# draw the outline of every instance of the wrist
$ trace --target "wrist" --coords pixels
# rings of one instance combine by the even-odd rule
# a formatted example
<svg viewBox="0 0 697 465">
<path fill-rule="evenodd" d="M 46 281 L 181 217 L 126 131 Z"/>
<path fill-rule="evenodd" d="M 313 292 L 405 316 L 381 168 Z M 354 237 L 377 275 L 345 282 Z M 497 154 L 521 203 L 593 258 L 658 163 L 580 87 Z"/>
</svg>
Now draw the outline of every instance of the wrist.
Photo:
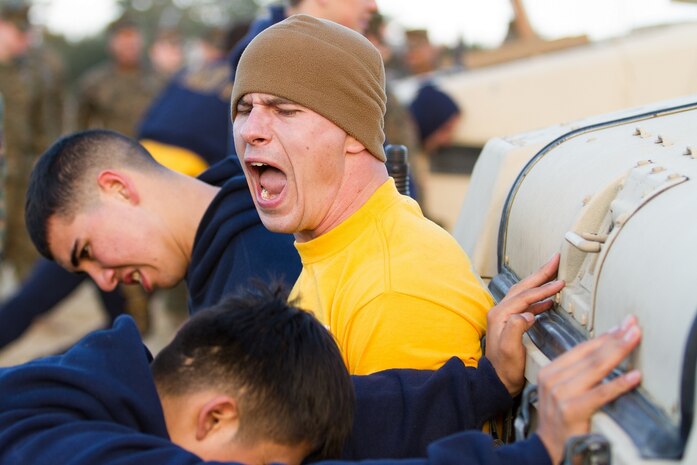
<svg viewBox="0 0 697 465">
<path fill-rule="evenodd" d="M 561 461 L 563 453 L 563 442 L 560 446 L 559 442 L 561 441 L 555 439 L 554 435 L 546 432 L 542 427 L 536 433 L 546 450 L 550 457 L 552 464 L 559 464 Z"/>
</svg>

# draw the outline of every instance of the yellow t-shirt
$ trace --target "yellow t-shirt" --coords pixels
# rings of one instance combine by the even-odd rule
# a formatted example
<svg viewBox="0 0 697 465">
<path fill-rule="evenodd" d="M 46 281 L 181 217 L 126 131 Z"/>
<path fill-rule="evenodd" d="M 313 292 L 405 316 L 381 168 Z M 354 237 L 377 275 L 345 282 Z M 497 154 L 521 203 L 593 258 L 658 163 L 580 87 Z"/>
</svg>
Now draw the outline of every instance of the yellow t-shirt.
<svg viewBox="0 0 697 465">
<path fill-rule="evenodd" d="M 366 374 L 390 368 L 438 369 L 452 356 L 458 356 L 468 365 L 475 367 L 481 355 L 480 341 L 485 333 L 487 312 L 493 304 L 493 299 L 472 270 L 468 257 L 450 234 L 424 217 L 417 203 L 408 197 L 399 195 L 391 178 L 377 190 L 364 206 L 340 225 L 320 237 L 307 242 L 295 244 L 303 262 L 303 269 L 291 293 L 291 299 L 298 299 L 297 305 L 314 313 L 334 335 L 351 374 Z"/>
</svg>

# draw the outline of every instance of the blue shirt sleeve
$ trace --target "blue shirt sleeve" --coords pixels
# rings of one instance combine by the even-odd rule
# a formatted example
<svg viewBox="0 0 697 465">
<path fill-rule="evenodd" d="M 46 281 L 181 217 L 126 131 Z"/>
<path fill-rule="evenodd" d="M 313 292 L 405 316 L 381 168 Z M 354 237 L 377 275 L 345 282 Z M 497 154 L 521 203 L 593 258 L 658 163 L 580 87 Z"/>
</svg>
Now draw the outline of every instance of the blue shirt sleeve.
<svg viewBox="0 0 697 465">
<path fill-rule="evenodd" d="M 496 374 L 494 369 L 486 358 L 481 359 L 478 368 L 466 367 L 459 358 L 453 357 L 443 367 L 436 371 L 395 369 L 364 376 L 353 376 L 357 400 L 352 434 L 342 454 L 344 459 L 424 457 L 431 442 L 455 433 L 470 429 L 480 430 L 485 421 L 511 408 L 512 399 Z"/>
</svg>

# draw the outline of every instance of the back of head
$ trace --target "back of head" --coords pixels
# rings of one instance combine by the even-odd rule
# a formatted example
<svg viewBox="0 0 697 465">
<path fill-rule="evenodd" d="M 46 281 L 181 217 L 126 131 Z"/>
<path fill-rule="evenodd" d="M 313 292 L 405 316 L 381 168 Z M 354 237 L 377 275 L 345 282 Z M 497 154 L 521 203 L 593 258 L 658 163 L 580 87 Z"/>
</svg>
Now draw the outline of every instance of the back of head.
<svg viewBox="0 0 697 465">
<path fill-rule="evenodd" d="M 139 26 L 137 22 L 134 17 L 128 14 L 124 14 L 112 22 L 107 26 L 107 33 L 110 37 L 122 31 L 127 30 L 139 30 Z"/>
<path fill-rule="evenodd" d="M 448 95 L 431 83 L 427 83 L 419 89 L 416 96 L 409 106 L 410 111 L 417 125 L 421 142 L 423 144 L 435 132 L 454 116 L 460 114 L 460 110 L 456 102 Z"/>
<path fill-rule="evenodd" d="M 329 120 L 362 143 L 373 156 L 384 161 L 384 117 L 386 104 L 384 67 L 380 53 L 367 39 L 357 32 L 333 22 L 304 15 L 295 15 L 263 31 L 251 42 L 242 55 L 236 72 L 231 101 L 232 119 L 236 116 L 237 103 L 245 94 L 259 92 L 284 98 L 306 107 Z"/>
<path fill-rule="evenodd" d="M 279 286 L 270 288 L 257 284 L 205 311 L 199 312 L 184 325 L 171 343 L 158 354 L 151 367 L 160 395 L 182 396 L 214 387 L 236 399 L 240 410 L 239 439 L 249 445 L 258 441 L 271 441 L 284 445 L 309 444 L 314 451 L 311 457 L 315 460 L 337 456 L 351 429 L 353 413 L 353 386 L 333 336 L 310 314 L 287 303 L 287 293 Z"/>
<path fill-rule="evenodd" d="M 144 148 L 135 141 L 119 133 L 108 130 L 88 130 L 61 137 L 40 156 L 31 173 L 26 197 L 25 212 L 25 221 L 30 237 L 40 253 L 47 258 L 52 259 L 47 236 L 48 222 L 53 215 L 69 219 L 92 204 L 97 203 L 96 184 L 88 181 L 96 179 L 99 172 L 105 169 L 126 167 L 142 171 L 161 168 Z"/>
</svg>

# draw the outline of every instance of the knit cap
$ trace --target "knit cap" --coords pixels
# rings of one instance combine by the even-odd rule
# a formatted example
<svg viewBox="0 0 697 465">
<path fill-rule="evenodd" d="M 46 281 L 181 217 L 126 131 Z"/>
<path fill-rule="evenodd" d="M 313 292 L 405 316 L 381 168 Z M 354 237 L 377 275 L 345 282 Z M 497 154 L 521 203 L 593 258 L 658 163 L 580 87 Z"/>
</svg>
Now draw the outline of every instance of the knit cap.
<svg viewBox="0 0 697 465">
<path fill-rule="evenodd" d="M 460 109 L 452 98 L 429 82 L 421 87 L 409 108 L 419 130 L 420 138 L 422 143 L 432 134 L 448 121 L 451 117 L 460 113 Z"/>
<path fill-rule="evenodd" d="M 370 153 L 381 161 L 385 161 L 384 149 L 385 79 L 382 59 L 377 49 L 359 33 L 333 22 L 304 15 L 295 15 L 265 30 L 252 40 L 242 55 L 236 73 L 231 99 L 231 107 L 233 122 L 236 116 L 236 109 L 239 99 L 249 93 L 266 93 L 290 100 L 311 110 L 326 118 L 362 143 Z"/>
</svg>

